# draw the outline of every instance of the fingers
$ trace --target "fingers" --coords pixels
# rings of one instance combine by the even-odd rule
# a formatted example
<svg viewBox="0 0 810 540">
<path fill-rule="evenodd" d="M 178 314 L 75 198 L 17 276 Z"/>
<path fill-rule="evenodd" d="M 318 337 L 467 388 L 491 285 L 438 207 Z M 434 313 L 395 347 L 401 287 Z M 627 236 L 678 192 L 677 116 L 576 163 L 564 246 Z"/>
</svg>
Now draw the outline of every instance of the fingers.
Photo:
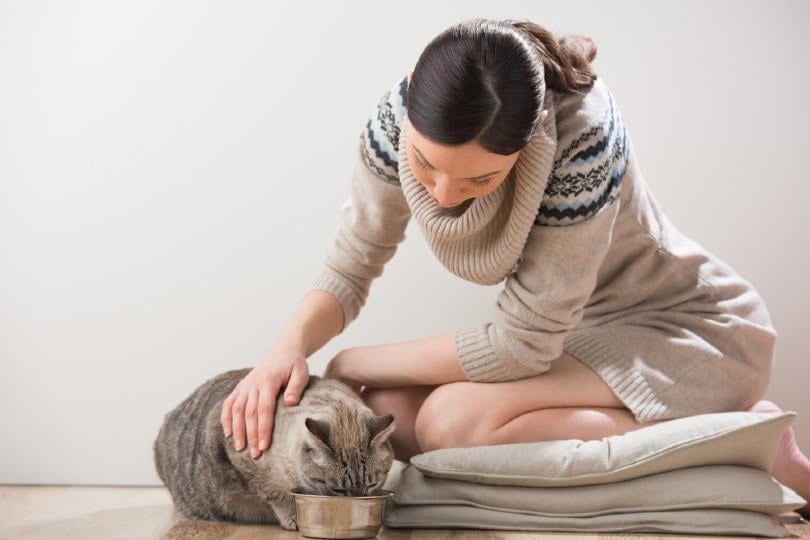
<svg viewBox="0 0 810 540">
<path fill-rule="evenodd" d="M 309 375 L 307 365 L 304 363 L 295 365 L 293 368 L 285 390 L 285 404 L 289 406 L 297 405 L 309 380 Z"/>
<path fill-rule="evenodd" d="M 245 421 L 247 441 L 247 445 L 250 449 L 251 457 L 256 458 L 260 455 L 258 448 L 258 414 L 259 390 L 255 388 L 249 391 L 245 411 Z"/>
<path fill-rule="evenodd" d="M 275 396 L 267 392 L 261 392 L 259 398 L 258 425 L 258 449 L 259 453 L 265 451 L 270 445 L 274 418 L 275 414 L 276 402 Z"/>
<path fill-rule="evenodd" d="M 223 403 L 220 419 L 226 437 L 232 437 L 234 449 L 239 452 L 249 447 L 251 457 L 257 458 L 270 447 L 278 396 L 282 387 L 286 385 L 285 400 L 286 405 L 297 405 L 309 379 L 307 363 L 303 361 L 286 368 L 290 370 L 261 370 L 257 368 L 243 379 Z"/>
<path fill-rule="evenodd" d="M 232 436 L 235 451 L 241 451 L 249 447 L 252 458 L 258 458 L 269 446 L 269 433 L 271 432 L 275 406 L 275 396 L 279 389 L 272 387 L 261 389 L 258 385 L 240 384 L 225 401 L 221 414 L 221 420 L 226 437 Z"/>
<path fill-rule="evenodd" d="M 247 399 L 247 394 L 239 385 L 234 391 L 235 396 L 232 402 L 231 408 L 233 444 L 236 451 L 240 451 L 244 449 L 245 445 L 245 410 Z"/>
</svg>

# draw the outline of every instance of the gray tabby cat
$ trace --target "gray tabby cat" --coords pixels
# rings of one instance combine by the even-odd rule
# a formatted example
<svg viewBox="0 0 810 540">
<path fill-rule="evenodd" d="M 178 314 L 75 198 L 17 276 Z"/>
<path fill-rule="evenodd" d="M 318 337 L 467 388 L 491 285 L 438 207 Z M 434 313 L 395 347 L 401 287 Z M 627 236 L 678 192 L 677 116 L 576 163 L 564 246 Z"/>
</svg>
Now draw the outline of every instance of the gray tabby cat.
<svg viewBox="0 0 810 540">
<path fill-rule="evenodd" d="M 297 490 L 314 494 L 358 496 L 377 493 L 381 488 L 394 458 L 388 438 L 393 430 L 392 415 L 375 416 L 351 389 L 337 381 L 312 376 L 298 406 L 284 406 L 279 395 L 270 449 L 254 461 L 248 451 L 236 452 L 231 438 L 225 438 L 220 422 L 221 404 L 250 369 L 229 371 L 204 383 L 166 417 L 154 445 L 154 457 L 158 474 L 168 488 L 179 511 L 189 518 L 236 521 L 250 523 L 278 523 L 286 529 L 296 529 L 294 500 L 288 491 Z"/>
</svg>

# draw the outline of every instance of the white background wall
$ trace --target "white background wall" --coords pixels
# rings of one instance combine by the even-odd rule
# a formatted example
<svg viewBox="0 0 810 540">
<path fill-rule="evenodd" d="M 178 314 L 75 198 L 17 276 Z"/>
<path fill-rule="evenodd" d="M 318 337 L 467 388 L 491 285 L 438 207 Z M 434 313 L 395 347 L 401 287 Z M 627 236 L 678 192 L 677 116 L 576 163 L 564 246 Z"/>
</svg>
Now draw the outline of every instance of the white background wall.
<svg viewBox="0 0 810 540">
<path fill-rule="evenodd" d="M 800 413 L 796 428 L 805 451 L 810 451 L 807 307 L 810 303 L 808 201 L 810 4 L 802 1 L 575 1 L 353 2 L 172 1 L 0 1 L 0 460 L 0 483 L 156 483 L 150 448 L 164 415 L 205 379 L 227 369 L 256 364 L 318 271 L 348 189 L 358 135 L 381 94 L 414 63 L 423 46 L 441 30 L 466 17 L 533 19 L 560 33 L 578 32 L 593 37 L 599 46 L 596 69 L 611 86 L 623 113 L 648 182 L 674 223 L 753 281 L 768 303 L 780 334 L 777 366 L 769 397 Z M 496 290 L 453 281 L 431 256 L 418 230 L 413 227 L 400 252 L 373 288 L 369 306 L 347 332 L 311 359 L 315 374 L 338 349 L 355 344 L 411 339 L 486 321 Z"/>
</svg>

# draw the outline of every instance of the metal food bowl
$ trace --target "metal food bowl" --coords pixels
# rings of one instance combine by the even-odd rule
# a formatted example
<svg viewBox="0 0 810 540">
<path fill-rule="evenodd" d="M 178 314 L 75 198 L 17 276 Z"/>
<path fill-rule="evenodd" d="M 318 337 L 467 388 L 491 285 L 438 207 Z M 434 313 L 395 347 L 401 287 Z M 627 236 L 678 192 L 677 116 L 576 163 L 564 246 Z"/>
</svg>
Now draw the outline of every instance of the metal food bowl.
<svg viewBox="0 0 810 540">
<path fill-rule="evenodd" d="M 381 529 L 385 500 L 393 494 L 389 491 L 383 491 L 376 495 L 358 497 L 313 495 L 291 492 L 295 498 L 296 520 L 300 535 L 309 538 L 334 539 L 356 539 L 376 537 Z"/>
</svg>

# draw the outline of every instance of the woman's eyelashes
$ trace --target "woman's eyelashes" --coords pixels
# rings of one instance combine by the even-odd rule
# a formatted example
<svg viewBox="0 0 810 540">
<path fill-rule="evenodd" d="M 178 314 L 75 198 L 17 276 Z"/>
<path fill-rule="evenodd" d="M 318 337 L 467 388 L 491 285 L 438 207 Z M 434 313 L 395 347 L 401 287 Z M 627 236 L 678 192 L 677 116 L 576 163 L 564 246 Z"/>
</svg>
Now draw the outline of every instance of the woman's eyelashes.
<svg viewBox="0 0 810 540">
<path fill-rule="evenodd" d="M 492 176 L 483 178 L 475 179 L 469 179 L 470 183 L 477 187 L 483 187 L 487 185 L 491 182 L 493 177 Z M 435 170 L 432 166 L 427 165 L 426 163 L 421 160 L 418 154 L 415 153 L 413 154 L 416 165 L 425 170 Z"/>
<path fill-rule="evenodd" d="M 470 179 L 470 182 L 474 185 L 478 187 L 482 187 L 485 186 L 491 182 L 493 177 L 490 177 L 492 176 L 480 179 Z"/>
<path fill-rule="evenodd" d="M 418 166 L 423 169 L 428 170 L 432 170 L 433 168 L 434 167 L 429 167 L 427 164 L 422 161 L 417 153 L 414 153 L 414 158 Z"/>
</svg>

